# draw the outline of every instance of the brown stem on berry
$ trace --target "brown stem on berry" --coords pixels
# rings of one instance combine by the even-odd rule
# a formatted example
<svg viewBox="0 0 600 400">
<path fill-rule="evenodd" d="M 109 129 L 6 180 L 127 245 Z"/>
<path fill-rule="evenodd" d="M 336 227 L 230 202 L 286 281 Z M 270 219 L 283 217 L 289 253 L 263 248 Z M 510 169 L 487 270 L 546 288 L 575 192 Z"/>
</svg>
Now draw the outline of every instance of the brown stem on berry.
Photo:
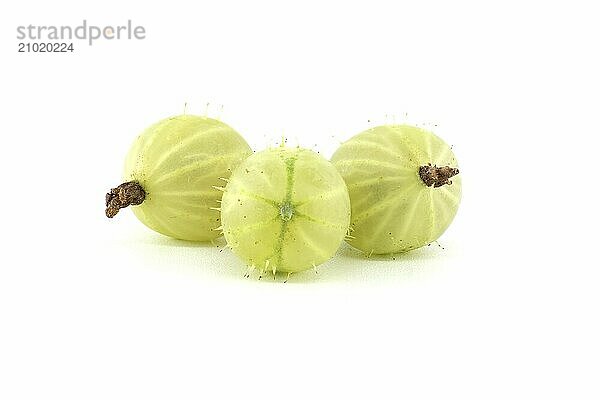
<svg viewBox="0 0 600 400">
<path fill-rule="evenodd" d="M 111 189 L 111 191 L 105 195 L 106 207 L 105 213 L 108 218 L 114 217 L 119 211 L 122 208 L 128 207 L 130 205 L 139 205 L 145 200 L 146 194 L 144 190 L 140 184 L 133 181 L 132 181 L 121 184 L 116 188 Z"/>
<path fill-rule="evenodd" d="M 451 185 L 453 183 L 449 179 L 459 173 L 459 169 L 446 166 L 442 167 L 438 167 L 434 165 L 429 164 L 419 167 L 419 176 L 426 186 L 430 187 L 432 186 L 437 188 L 447 184 L 447 185 Z"/>
</svg>

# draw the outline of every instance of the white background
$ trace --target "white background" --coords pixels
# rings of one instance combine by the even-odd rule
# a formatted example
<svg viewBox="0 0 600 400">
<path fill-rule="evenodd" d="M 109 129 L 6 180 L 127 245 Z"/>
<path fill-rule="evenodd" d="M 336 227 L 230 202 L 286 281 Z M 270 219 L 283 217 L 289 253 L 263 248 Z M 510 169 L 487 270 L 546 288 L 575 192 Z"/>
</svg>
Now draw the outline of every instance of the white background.
<svg viewBox="0 0 600 400">
<path fill-rule="evenodd" d="M 600 395 L 598 216 L 599 75 L 597 14 L 591 1 L 525 1 L 303 2 L 170 1 L 157 3 L 24 1 L 1 4 L 1 154 L 0 218 L 3 235 L 0 274 L 0 399 L 218 399 L 223 398 L 598 399 Z M 188 113 L 205 114 L 222 119 L 243 134 L 256 151 L 277 142 L 281 136 L 330 156 L 340 142 L 371 126 L 398 121 L 427 126 L 454 146 L 463 178 L 463 201 L 456 219 L 439 243 L 392 260 L 365 260 L 347 247 L 317 274 L 294 275 L 289 283 L 243 279 L 243 265 L 228 251 L 171 240 L 146 229 L 129 210 L 108 221 L 104 216 L 104 192 L 118 184 L 125 155 L 135 136 L 154 121 L 183 112 L 186 101 Z M 17 25 L 79 25 L 84 18 L 95 25 L 118 25 L 130 20 L 147 28 L 144 41 L 98 41 L 92 46 L 76 41 L 73 54 L 17 54 Z"/>
</svg>

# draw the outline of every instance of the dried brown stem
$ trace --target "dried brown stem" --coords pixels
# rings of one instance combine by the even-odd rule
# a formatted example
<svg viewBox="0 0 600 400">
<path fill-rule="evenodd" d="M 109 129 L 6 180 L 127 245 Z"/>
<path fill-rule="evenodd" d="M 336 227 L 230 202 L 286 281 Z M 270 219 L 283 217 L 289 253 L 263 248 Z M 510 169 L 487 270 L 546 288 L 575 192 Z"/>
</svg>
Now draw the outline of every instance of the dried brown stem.
<svg viewBox="0 0 600 400">
<path fill-rule="evenodd" d="M 112 189 L 109 193 L 107 193 L 105 198 L 106 202 L 106 208 L 105 213 L 108 218 L 112 218 L 118 213 L 120 209 L 133 205 L 139 205 L 145 200 L 146 194 L 144 190 L 140 184 L 134 181 L 130 181 L 122 184 L 117 187 Z"/>
<path fill-rule="evenodd" d="M 431 187 L 440 187 L 444 185 L 450 185 L 453 183 L 449 179 L 459 173 L 459 169 L 447 166 L 439 167 L 429 164 L 419 167 L 419 176 L 426 186 Z"/>
</svg>

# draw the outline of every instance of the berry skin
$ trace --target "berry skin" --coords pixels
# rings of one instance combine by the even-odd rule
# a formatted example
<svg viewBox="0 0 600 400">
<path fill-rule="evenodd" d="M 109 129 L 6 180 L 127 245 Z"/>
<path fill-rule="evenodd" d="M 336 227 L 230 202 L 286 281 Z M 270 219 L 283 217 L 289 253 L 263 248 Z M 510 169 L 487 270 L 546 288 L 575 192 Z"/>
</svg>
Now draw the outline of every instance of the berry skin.
<svg viewBox="0 0 600 400">
<path fill-rule="evenodd" d="M 256 268 L 263 272 L 297 272 L 312 268 L 328 260 L 335 254 L 346 234 L 350 220 L 350 202 L 345 183 L 331 163 L 313 151 L 305 149 L 278 147 L 257 153 L 246 159 L 232 175 L 225 189 L 222 201 L 223 232 L 230 248 L 252 268 Z"/>
<path fill-rule="evenodd" d="M 174 238 L 193 241 L 210 241 L 220 234 L 215 230 L 220 224 L 220 213 L 215 210 L 222 193 L 213 188 L 231 175 L 236 166 L 253 153 L 245 140 L 229 126 L 215 119 L 190 115 L 181 115 L 164 119 L 149 127 L 135 141 L 126 158 L 124 173 L 124 183 L 107 194 L 107 216 L 112 217 L 123 207 L 133 204 L 132 211 L 141 222 L 155 231 Z"/>
<path fill-rule="evenodd" d="M 350 244 L 367 254 L 387 254 L 407 251 L 421 247 L 438 239 L 451 223 L 457 212 L 461 197 L 461 179 L 455 157 L 450 147 L 433 133 L 409 125 L 388 125 L 372 128 L 357 135 L 341 145 L 332 158 L 332 162 L 346 182 L 350 196 L 352 208 L 351 235 Z"/>
</svg>

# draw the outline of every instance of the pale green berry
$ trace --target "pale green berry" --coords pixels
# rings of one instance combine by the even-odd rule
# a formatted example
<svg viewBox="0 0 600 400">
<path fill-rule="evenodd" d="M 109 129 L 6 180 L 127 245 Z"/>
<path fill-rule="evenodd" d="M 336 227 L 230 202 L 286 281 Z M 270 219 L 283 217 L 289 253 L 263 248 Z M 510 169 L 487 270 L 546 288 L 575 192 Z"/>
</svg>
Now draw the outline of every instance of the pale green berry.
<svg viewBox="0 0 600 400">
<path fill-rule="evenodd" d="M 390 125 L 376 127 L 360 133 L 341 145 L 331 160 L 346 182 L 351 199 L 352 213 L 350 244 L 368 254 L 386 254 L 411 250 L 436 241 L 449 226 L 457 212 L 461 197 L 461 178 L 458 174 L 458 164 L 450 147 L 438 137 L 429 131 L 408 125 Z"/>
<path fill-rule="evenodd" d="M 330 259 L 336 252 L 346 235 L 350 219 L 350 202 L 345 183 L 331 163 L 313 151 L 305 149 L 279 147 L 257 153 L 246 159 L 232 175 L 226 187 L 222 201 L 222 218 L 224 234 L 228 244 L 236 254 L 250 266 L 266 272 L 297 272 L 314 267 Z"/>
<path fill-rule="evenodd" d="M 135 141 L 127 156 L 124 173 L 124 183 L 107 194 L 107 216 L 112 217 L 123 207 L 134 205 L 132 209 L 137 218 L 148 227 L 167 236 L 192 241 L 210 241 L 219 235 L 216 230 L 220 225 L 220 214 L 216 209 L 222 193 L 213 188 L 222 183 L 241 162 L 253 152 L 243 138 L 229 126 L 215 119 L 190 115 L 181 115 L 162 120 L 146 129 Z"/>
</svg>

